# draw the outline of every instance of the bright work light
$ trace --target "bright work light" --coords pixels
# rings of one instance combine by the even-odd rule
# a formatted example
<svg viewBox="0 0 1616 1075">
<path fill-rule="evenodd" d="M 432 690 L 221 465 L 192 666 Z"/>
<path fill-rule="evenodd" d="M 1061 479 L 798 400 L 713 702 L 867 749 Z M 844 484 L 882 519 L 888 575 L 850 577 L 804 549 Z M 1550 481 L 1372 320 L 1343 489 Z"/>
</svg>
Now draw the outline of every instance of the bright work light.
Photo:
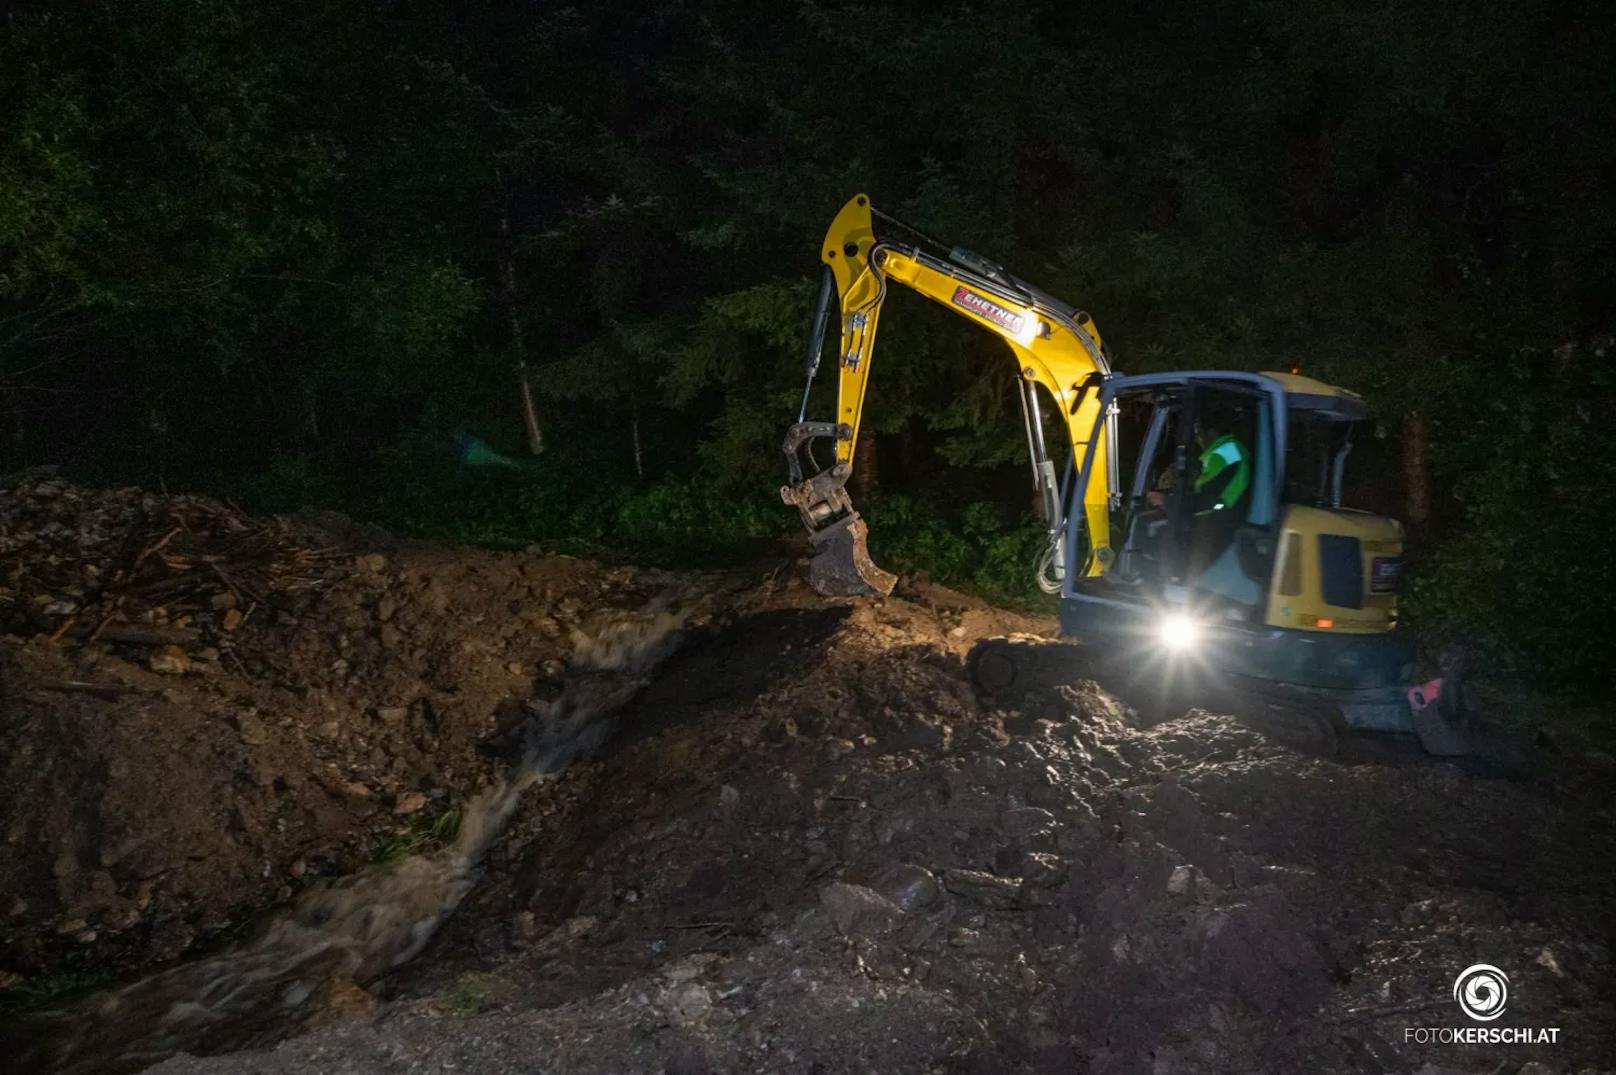
<svg viewBox="0 0 1616 1075">
<path fill-rule="evenodd" d="M 1177 613 L 1166 615 L 1158 627 L 1160 641 L 1171 651 L 1184 651 L 1194 646 L 1198 639 L 1199 631 L 1196 622 L 1187 615 Z"/>
</svg>

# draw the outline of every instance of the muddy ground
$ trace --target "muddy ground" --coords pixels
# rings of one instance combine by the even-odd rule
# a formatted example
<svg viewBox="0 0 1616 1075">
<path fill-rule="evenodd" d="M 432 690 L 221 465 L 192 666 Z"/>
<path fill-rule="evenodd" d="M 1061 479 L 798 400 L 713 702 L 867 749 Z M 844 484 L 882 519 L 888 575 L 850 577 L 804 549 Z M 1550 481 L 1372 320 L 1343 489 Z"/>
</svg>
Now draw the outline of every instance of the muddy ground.
<svg viewBox="0 0 1616 1075">
<path fill-rule="evenodd" d="M 0 740 L 0 906 L 0 965 L 13 989 L 37 993 L 206 951 L 320 877 L 347 874 L 377 858 L 397 857 L 429 839 L 445 814 L 504 767 L 485 746 L 561 673 L 578 625 L 644 601 L 649 589 L 618 572 L 566 557 L 522 557 L 399 542 L 332 516 L 280 522 L 286 546 L 316 553 L 311 588 L 264 585 L 237 600 L 204 561 L 224 540 L 201 541 L 183 572 L 165 571 L 146 586 L 162 592 L 149 600 L 62 580 L 110 578 L 175 528 L 197 521 L 196 506 L 228 511 L 200 498 L 166 498 L 134 490 L 87 491 L 45 477 L 0 492 L 0 703 L 5 715 Z M 116 604 L 119 613 L 99 639 L 77 639 L 61 629 L 72 620 L 99 623 Z M 125 528 L 156 539 L 125 540 Z M 147 564 L 180 544 L 172 539 Z"/>
<path fill-rule="evenodd" d="M 52 1032 L 83 1033 L 109 1002 L 49 999 L 92 966 L 117 978 L 224 947 L 275 906 L 435 845 L 469 797 L 508 771 L 533 712 L 606 674 L 576 659 L 582 641 L 656 603 L 689 608 L 673 652 L 623 690 L 602 752 L 528 791 L 461 902 L 425 950 L 404 965 L 329 981 L 247 1028 L 217 1032 L 155 1071 L 954 1072 L 1517 1072 L 1616 1070 L 1616 881 L 1609 773 L 1599 755 L 1570 752 L 1508 773 L 1427 761 L 1407 749 L 1286 734 L 1273 713 L 1189 711 L 1159 723 L 1140 720 L 1113 668 L 1044 638 L 1054 627 L 911 579 L 886 601 L 827 602 L 804 589 L 798 564 L 708 577 L 603 569 L 580 561 L 392 542 L 327 523 L 305 542 L 330 550 L 327 584 L 271 615 L 202 637 L 185 672 L 153 670 L 151 646 L 77 641 L 48 624 L 4 638 L 5 846 L 5 964 L 18 999 L 70 1014 Z M 965 669 L 980 639 L 1015 633 L 1072 673 L 1000 700 L 980 698 Z M 1456 974 L 1479 962 L 1508 974 L 1508 1010 L 1488 1025 L 1466 1019 L 1450 995 Z M 1461 1045 L 1407 1041 L 1409 1028 L 1559 1027 L 1556 1044 Z M 39 1032 L 38 1013 L 13 1020 L 12 1037 Z M 138 690 L 61 690 L 70 681 Z"/>
</svg>

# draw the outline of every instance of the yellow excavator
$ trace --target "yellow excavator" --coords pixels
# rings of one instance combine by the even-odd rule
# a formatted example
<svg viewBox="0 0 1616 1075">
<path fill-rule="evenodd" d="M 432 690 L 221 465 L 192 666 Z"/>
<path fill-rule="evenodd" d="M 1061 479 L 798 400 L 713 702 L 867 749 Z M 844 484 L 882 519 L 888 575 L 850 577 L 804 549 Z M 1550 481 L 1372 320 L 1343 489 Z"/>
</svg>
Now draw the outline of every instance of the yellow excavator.
<svg viewBox="0 0 1616 1075">
<path fill-rule="evenodd" d="M 783 442 L 790 478 L 780 497 L 799 511 L 815 551 L 808 570 L 813 588 L 826 595 L 887 595 L 897 579 L 870 560 L 866 528 L 847 493 L 882 309 L 892 283 L 907 287 L 1004 340 L 1015 363 L 1033 480 L 1048 538 L 1034 570 L 1041 588 L 1060 595 L 1061 632 L 1086 642 L 1215 670 L 1222 675 L 1300 688 L 1332 702 L 1350 727 L 1416 733 L 1432 754 L 1465 753 L 1466 733 L 1454 681 L 1413 685 L 1413 647 L 1396 614 L 1404 535 L 1398 521 L 1342 505 L 1347 459 L 1370 414 L 1359 395 L 1295 373 L 1208 370 L 1127 376 L 1116 374 L 1093 318 L 969 251 L 944 245 L 876 210 L 862 193 L 849 200 L 833 220 L 821 249 L 822 281 L 809 343 L 802 409 Z M 839 311 L 838 398 L 835 421 L 808 421 L 809 392 L 819 363 L 834 298 Z M 1049 450 L 1045 424 L 1063 426 L 1068 444 Z M 831 441 L 832 463 L 820 468 L 813 447 Z"/>
</svg>

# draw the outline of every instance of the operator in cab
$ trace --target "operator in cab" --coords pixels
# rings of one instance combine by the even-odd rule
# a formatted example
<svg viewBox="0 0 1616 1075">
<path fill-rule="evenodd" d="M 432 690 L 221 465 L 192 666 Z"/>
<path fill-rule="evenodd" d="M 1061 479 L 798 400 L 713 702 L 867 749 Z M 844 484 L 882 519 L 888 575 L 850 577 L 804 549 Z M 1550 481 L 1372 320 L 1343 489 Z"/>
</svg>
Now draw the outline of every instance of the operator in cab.
<svg viewBox="0 0 1616 1075">
<path fill-rule="evenodd" d="M 1234 434 L 1215 435 L 1201 453 L 1192 492 L 1192 511 L 1198 514 L 1207 511 L 1227 509 L 1237 504 L 1249 489 L 1251 474 L 1250 453 Z M 1156 486 L 1147 493 L 1147 504 L 1153 508 L 1162 508 L 1176 478 L 1175 470 L 1169 468 L 1164 470 Z"/>
</svg>

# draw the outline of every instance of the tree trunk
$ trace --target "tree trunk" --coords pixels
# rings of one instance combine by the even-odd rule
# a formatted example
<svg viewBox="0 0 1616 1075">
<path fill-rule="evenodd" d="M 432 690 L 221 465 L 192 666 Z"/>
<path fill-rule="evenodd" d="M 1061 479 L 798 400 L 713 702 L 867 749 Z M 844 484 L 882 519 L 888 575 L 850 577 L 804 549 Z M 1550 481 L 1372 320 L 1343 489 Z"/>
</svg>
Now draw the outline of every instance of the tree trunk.
<svg viewBox="0 0 1616 1075">
<path fill-rule="evenodd" d="M 20 458 L 26 439 L 26 426 L 25 413 L 21 405 L 19 392 L 13 390 L 6 393 L 8 415 L 10 419 L 10 440 L 14 449 Z"/>
<path fill-rule="evenodd" d="M 319 419 L 318 394 L 313 382 L 305 378 L 301 383 L 301 390 L 304 414 L 305 433 L 310 443 L 318 445 L 321 438 L 321 429 Z"/>
<path fill-rule="evenodd" d="M 500 216 L 501 243 L 500 266 L 500 294 L 508 322 L 517 378 L 517 384 L 524 425 L 530 454 L 538 456 L 544 448 L 542 433 L 533 399 L 529 371 L 525 327 L 520 311 L 514 261 L 514 250 L 508 209 L 504 209 Z"/>
<path fill-rule="evenodd" d="M 1402 444 L 1402 457 L 1405 499 L 1404 518 L 1408 525 L 1418 527 L 1425 525 L 1430 517 L 1431 496 L 1428 451 L 1428 430 L 1424 415 L 1418 412 L 1410 412 L 1405 419 Z"/>
<path fill-rule="evenodd" d="M 860 497 L 879 495 L 880 485 L 880 476 L 876 435 L 866 428 L 861 428 L 857 437 L 855 450 L 854 469 L 851 482 Z"/>
<path fill-rule="evenodd" d="M 644 480 L 643 459 L 637 393 L 630 391 L 631 431 L 634 464 L 637 478 Z"/>
</svg>

